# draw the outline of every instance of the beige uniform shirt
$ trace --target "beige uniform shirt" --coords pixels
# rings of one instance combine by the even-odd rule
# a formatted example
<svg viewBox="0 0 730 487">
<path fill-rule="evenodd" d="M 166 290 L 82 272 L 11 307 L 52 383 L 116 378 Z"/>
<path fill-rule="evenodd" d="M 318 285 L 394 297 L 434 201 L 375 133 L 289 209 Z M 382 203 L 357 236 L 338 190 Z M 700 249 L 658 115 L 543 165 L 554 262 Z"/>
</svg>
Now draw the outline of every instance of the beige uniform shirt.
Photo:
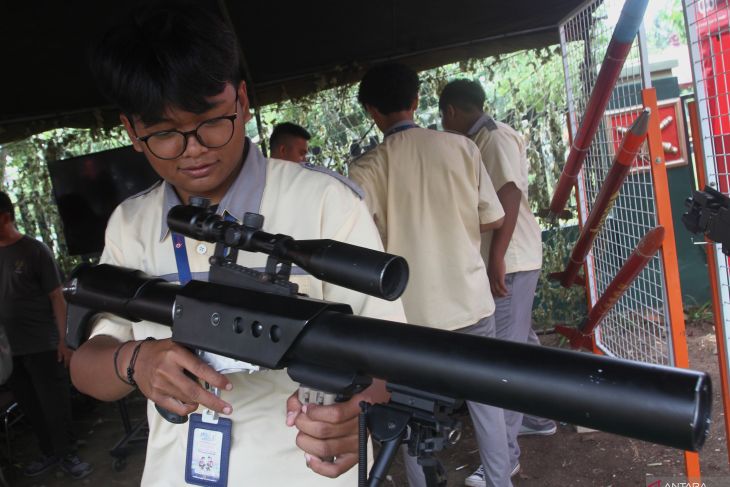
<svg viewBox="0 0 730 487">
<path fill-rule="evenodd" d="M 240 175 L 219 205 L 219 212 L 225 211 L 240 219 L 247 210 L 265 215 L 264 230 L 270 233 L 283 233 L 298 239 L 329 238 L 371 248 L 382 249 L 378 233 L 364 204 L 348 187 L 331 177 L 288 162 L 266 159 L 250 141 L 251 148 Z M 355 468 L 335 480 L 318 475 L 306 467 L 304 454 L 295 444 L 297 428 L 285 426 L 286 400 L 298 387 L 283 370 L 270 370 L 250 374 L 238 373 L 228 376 L 234 386 L 232 391 L 223 391 L 222 398 L 231 404 L 233 427 L 228 486 L 351 486 L 357 483 L 357 472 Z M 178 278 L 171 238 L 165 219 L 168 209 L 180 203 L 173 189 L 165 182 L 144 193 L 128 199 L 115 210 L 108 224 L 102 262 L 134 268 L 175 282 Z M 164 420 L 148 401 L 149 436 L 142 486 L 177 487 L 185 484 L 184 478 L 188 424 L 174 425 Z M 292 271 L 292 280 L 298 283 L 300 291 L 311 297 L 350 304 L 356 314 L 404 322 L 401 302 L 388 302 L 320 281 L 296 267 Z M 92 335 L 111 335 L 121 340 L 171 337 L 171 328 L 149 322 L 131 323 L 114 316 L 97 321 Z M 208 260 L 214 250 L 214 244 L 186 238 L 186 247 L 193 279 L 207 280 Z M 238 264 L 262 270 L 267 256 L 259 253 L 239 252 Z"/>
<path fill-rule="evenodd" d="M 493 222 L 501 218 L 504 214 L 490 180 L 483 166 L 478 149 L 467 137 L 415 127 L 388 135 L 383 143 L 360 157 L 351 165 L 349 174 L 365 191 L 367 204 L 374 217 L 388 252 L 404 256 L 409 263 L 410 273 L 409 285 L 402 297 L 408 323 L 449 330 L 471 325 L 495 311 L 484 263 L 479 252 L 481 238 L 479 225 Z"/>
<path fill-rule="evenodd" d="M 479 148 L 483 162 L 496 191 L 500 190 L 506 183 L 513 182 L 522 193 L 516 225 L 504 259 L 507 273 L 536 270 L 542 268 L 542 252 L 541 229 L 531 210 L 528 200 L 528 164 L 523 137 L 508 125 L 491 119 L 484 114 L 467 133 Z M 494 232 L 490 231 L 483 235 L 481 253 L 484 260 L 488 265 L 491 240 Z"/>
</svg>

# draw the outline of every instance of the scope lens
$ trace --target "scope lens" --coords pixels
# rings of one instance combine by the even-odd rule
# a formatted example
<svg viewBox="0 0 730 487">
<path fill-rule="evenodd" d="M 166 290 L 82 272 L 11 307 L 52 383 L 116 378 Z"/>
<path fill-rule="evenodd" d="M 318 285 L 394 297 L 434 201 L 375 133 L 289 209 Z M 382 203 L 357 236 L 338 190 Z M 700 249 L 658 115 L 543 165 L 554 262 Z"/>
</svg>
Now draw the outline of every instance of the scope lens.
<svg viewBox="0 0 730 487">
<path fill-rule="evenodd" d="M 403 257 L 396 256 L 388 262 L 383 270 L 381 282 L 382 292 L 384 299 L 392 301 L 401 296 L 405 289 L 408 281 L 409 274 L 409 270 L 407 262 Z"/>
</svg>

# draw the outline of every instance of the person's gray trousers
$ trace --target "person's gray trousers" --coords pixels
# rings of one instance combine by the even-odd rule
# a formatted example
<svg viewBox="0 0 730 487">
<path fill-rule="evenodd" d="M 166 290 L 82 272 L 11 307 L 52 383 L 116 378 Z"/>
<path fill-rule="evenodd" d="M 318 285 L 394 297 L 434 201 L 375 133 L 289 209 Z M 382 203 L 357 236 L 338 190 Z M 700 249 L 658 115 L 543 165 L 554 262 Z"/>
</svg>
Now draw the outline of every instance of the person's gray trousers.
<svg viewBox="0 0 730 487">
<path fill-rule="evenodd" d="M 496 338 L 503 340 L 540 345 L 539 340 L 532 327 L 532 308 L 540 270 L 510 273 L 505 276 L 505 282 L 508 292 L 507 296 L 494 298 L 496 307 L 494 316 L 496 324 Z M 552 420 L 537 417 L 510 410 L 504 410 L 509 450 L 510 465 L 513 467 L 519 462 L 520 450 L 517 440 L 520 428 L 522 424 L 538 430 L 551 428 L 554 424 Z"/>
<path fill-rule="evenodd" d="M 474 425 L 474 431 L 478 443 L 481 461 L 485 469 L 486 487 L 512 487 L 510 476 L 512 468 L 509 458 L 505 421 L 503 409 L 478 403 L 467 401 L 470 416 Z M 421 466 L 417 464 L 416 458 L 408 455 L 404 446 L 402 449 L 408 482 L 410 487 L 426 487 L 425 477 Z M 488 337 L 496 337 L 495 317 L 493 315 L 482 319 L 475 324 L 456 330 L 456 332 Z"/>
</svg>

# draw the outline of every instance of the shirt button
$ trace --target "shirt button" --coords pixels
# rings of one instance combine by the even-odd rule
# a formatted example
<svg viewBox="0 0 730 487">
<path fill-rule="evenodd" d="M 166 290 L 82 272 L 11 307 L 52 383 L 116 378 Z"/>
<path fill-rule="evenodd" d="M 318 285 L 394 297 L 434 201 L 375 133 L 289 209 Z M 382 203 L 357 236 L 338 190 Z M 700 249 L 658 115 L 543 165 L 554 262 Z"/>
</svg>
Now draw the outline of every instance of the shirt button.
<svg viewBox="0 0 730 487">
<path fill-rule="evenodd" d="M 196 249 L 197 253 L 201 255 L 204 255 L 207 251 L 207 246 L 204 244 L 199 244 Z"/>
</svg>

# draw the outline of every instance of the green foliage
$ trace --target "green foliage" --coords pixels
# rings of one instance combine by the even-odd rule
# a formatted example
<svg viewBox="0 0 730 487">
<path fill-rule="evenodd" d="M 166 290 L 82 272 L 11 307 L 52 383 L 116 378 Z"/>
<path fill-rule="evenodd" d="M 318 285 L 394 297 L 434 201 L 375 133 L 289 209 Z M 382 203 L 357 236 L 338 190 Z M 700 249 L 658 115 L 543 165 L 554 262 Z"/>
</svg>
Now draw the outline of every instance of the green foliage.
<svg viewBox="0 0 730 487">
<path fill-rule="evenodd" d="M 496 118 L 514 127 L 526 137 L 529 165 L 529 195 L 534 212 L 547 208 L 566 153 L 566 107 L 563 70 L 559 46 L 481 59 L 471 59 L 437 68 L 420 73 L 421 85 L 417 121 L 420 125 L 435 128 L 440 125 L 438 95 L 447 82 L 459 78 L 469 78 L 480 82 L 487 96 L 486 109 Z M 276 123 L 291 121 L 306 127 L 313 136 L 310 145 L 320 147 L 321 151 L 310 160 L 347 175 L 347 164 L 359 153 L 350 151 L 353 144 L 367 146 L 371 138 L 380 139 L 380 134 L 357 101 L 357 85 L 350 85 L 320 92 L 313 95 L 264 107 L 259 112 L 262 123 L 261 132 L 267 139 Z M 544 272 L 538 285 L 534 317 L 539 327 L 558 322 L 576 322 L 585 312 L 585 293 L 580 287 L 567 290 L 548 282 L 547 273 L 562 270 L 575 238 L 570 236 L 554 222 L 540 221 L 543 228 L 551 236 L 544 248 Z M 256 135 L 255 127 L 249 127 L 251 135 Z"/>
<path fill-rule="evenodd" d="M 651 51 L 658 51 L 662 50 L 675 42 L 683 45 L 687 45 L 685 23 L 681 0 L 664 0 L 664 6 L 658 13 L 653 22 L 653 28 L 648 36 L 648 45 Z"/>
<path fill-rule="evenodd" d="M 122 146 L 126 137 L 120 127 L 109 131 L 70 129 L 58 129 L 40 134 L 21 141 L 0 146 L 0 174 L 3 182 L 2 189 L 10 195 L 16 205 L 16 220 L 19 231 L 30 236 L 41 240 L 53 250 L 63 273 L 67 274 L 81 259 L 69 256 L 63 236 L 61 220 L 56 207 L 46 162 L 73 157 Z"/>
<path fill-rule="evenodd" d="M 705 322 L 713 322 L 713 309 L 711 300 L 700 304 L 695 302 L 691 303 L 685 303 L 684 309 L 685 313 L 685 320 L 688 325 L 696 325 Z M 685 299 L 689 297 L 685 295 Z"/>
<path fill-rule="evenodd" d="M 529 194 L 534 212 L 547 207 L 566 152 L 565 112 L 566 106 L 563 74 L 559 46 L 481 59 L 472 59 L 444 66 L 421 73 L 422 84 L 417 120 L 420 125 L 435 128 L 439 125 L 438 94 L 447 82 L 457 78 L 469 78 L 481 82 L 487 96 L 487 109 L 495 118 L 513 126 L 526 137 L 530 167 Z M 41 239 L 54 249 L 64 271 L 70 270 L 79 259 L 68 257 L 62 235 L 60 220 L 53 202 L 46 162 L 120 146 L 128 143 L 120 127 L 108 133 L 68 129 L 49 132 L 20 142 L 0 147 L 0 170 L 5 188 L 18 202 L 18 220 L 21 231 Z M 261 121 L 261 134 L 266 142 L 274 125 L 286 120 L 305 126 L 313 136 L 310 145 L 321 149 L 311 160 L 347 175 L 347 163 L 361 150 L 379 141 L 382 136 L 357 102 L 355 84 L 322 91 L 313 95 L 260 108 L 257 114 Z M 541 328 L 555 322 L 575 321 L 583 313 L 585 297 L 582 288 L 566 290 L 548 283 L 546 274 L 561 270 L 574 239 L 553 223 L 540 221 L 551 237 L 545 244 L 543 274 L 538 287 L 534 317 Z M 259 128 L 252 122 L 246 129 L 254 141 L 259 142 Z"/>
</svg>

